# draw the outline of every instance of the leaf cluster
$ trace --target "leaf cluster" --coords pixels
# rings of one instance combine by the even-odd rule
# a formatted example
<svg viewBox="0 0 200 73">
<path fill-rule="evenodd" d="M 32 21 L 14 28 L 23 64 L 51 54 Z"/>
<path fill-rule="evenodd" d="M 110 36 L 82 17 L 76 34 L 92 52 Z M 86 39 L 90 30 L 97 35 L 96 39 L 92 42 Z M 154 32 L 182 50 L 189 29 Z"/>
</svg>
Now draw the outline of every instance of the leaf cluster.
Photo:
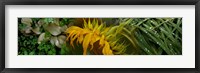
<svg viewBox="0 0 200 73">
<path fill-rule="evenodd" d="M 126 25 L 125 29 L 129 29 L 126 31 L 130 32 L 133 36 L 131 37 L 136 39 L 131 40 L 133 41 L 138 45 L 137 49 L 142 50 L 138 52 L 141 54 L 156 55 L 181 55 L 182 53 L 182 18 L 135 18 L 137 19 L 133 19 L 128 25 Z M 130 20 L 128 19 L 121 19 L 124 21 Z"/>
<path fill-rule="evenodd" d="M 32 55 L 36 54 L 37 46 L 38 46 L 37 41 L 37 36 L 19 36 L 18 39 L 18 54 L 21 55 Z"/>
</svg>

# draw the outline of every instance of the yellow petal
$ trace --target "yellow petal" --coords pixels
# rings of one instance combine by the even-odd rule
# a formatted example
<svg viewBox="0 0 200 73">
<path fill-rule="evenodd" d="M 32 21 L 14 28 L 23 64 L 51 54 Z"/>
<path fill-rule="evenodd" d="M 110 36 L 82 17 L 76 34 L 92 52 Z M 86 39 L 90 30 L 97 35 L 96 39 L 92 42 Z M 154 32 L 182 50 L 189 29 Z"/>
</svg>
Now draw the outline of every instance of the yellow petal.
<svg viewBox="0 0 200 73">
<path fill-rule="evenodd" d="M 100 37 L 100 41 L 99 45 L 102 47 L 104 44 L 104 35 L 102 35 L 101 39 Z"/>
<path fill-rule="evenodd" d="M 98 35 L 94 34 L 93 34 L 93 36 L 92 36 L 90 44 L 91 46 L 90 50 L 94 49 L 93 48 L 93 44 L 97 41 L 101 39 L 100 38 Z"/>
<path fill-rule="evenodd" d="M 85 28 L 83 29 L 81 34 L 84 34 L 82 35 L 87 34 L 92 32 L 89 30 L 89 29 Z"/>
<path fill-rule="evenodd" d="M 83 41 L 83 36 L 84 38 L 83 34 L 84 35 L 92 32 L 86 29 L 82 29 L 84 30 L 80 31 L 79 36 L 77 40 L 78 43 L 79 41 L 80 45 Z"/>
<path fill-rule="evenodd" d="M 74 29 L 73 31 L 69 32 L 69 36 L 67 38 L 67 42 L 71 36 L 75 31 Z"/>
<path fill-rule="evenodd" d="M 105 55 L 113 55 L 112 50 L 111 51 L 110 46 L 108 42 L 107 41 L 103 41 L 105 42 L 105 46 L 103 48 L 102 53 Z"/>
<path fill-rule="evenodd" d="M 80 35 L 79 39 L 78 40 L 80 44 L 82 43 L 83 39 L 83 35 Z"/>
<path fill-rule="evenodd" d="M 90 50 L 94 49 L 93 48 L 93 45 L 95 41 L 95 35 L 93 33 L 92 36 L 90 43 L 91 47 Z"/>
<path fill-rule="evenodd" d="M 97 41 L 101 39 L 100 38 L 99 36 L 96 36 L 95 39 L 96 40 L 92 42 L 95 42 Z"/>
<path fill-rule="evenodd" d="M 69 38 L 71 39 L 70 41 L 70 45 L 74 48 L 73 42 L 75 41 L 71 40 L 73 39 L 73 36 Z"/>
<path fill-rule="evenodd" d="M 92 31 L 96 31 L 99 26 L 98 23 L 98 19 L 95 24 L 95 21 L 94 24 L 94 30 Z"/>
<path fill-rule="evenodd" d="M 83 19 L 84 23 L 84 28 L 88 28 L 88 25 L 85 19 Z"/>
<path fill-rule="evenodd" d="M 96 22 L 96 18 L 94 18 L 92 22 L 93 26 Z"/>
<path fill-rule="evenodd" d="M 83 41 L 83 54 L 86 55 L 87 53 L 87 49 L 89 45 L 89 43 L 91 39 L 92 33 L 90 33 L 86 35 Z"/>
<path fill-rule="evenodd" d="M 73 41 L 74 43 L 74 39 L 76 39 L 77 33 L 81 31 L 76 31 L 73 33 L 72 34 L 70 37 L 70 43 L 73 48 L 74 48 Z"/>
<path fill-rule="evenodd" d="M 104 29 L 101 33 L 102 34 L 108 33 L 107 32 L 111 29 L 108 27 Z"/>
<path fill-rule="evenodd" d="M 95 32 L 94 30 L 94 34 L 99 35 L 100 35 L 100 32 L 96 30 Z"/>
<path fill-rule="evenodd" d="M 82 28 L 76 26 L 72 26 L 66 30 L 66 33 L 69 33 L 69 37 L 68 35 L 67 40 L 68 41 L 71 36 L 74 35 L 75 32 L 78 31 L 82 31 Z"/>
<path fill-rule="evenodd" d="M 77 31 L 77 32 L 73 38 L 70 40 L 73 41 L 78 38 L 81 32 L 82 31 Z M 78 45 L 78 40 L 77 43 Z"/>
<path fill-rule="evenodd" d="M 76 26 L 72 26 L 66 30 L 66 32 L 70 32 L 74 30 L 81 30 L 82 28 Z"/>
<path fill-rule="evenodd" d="M 99 24 L 101 25 L 96 29 L 99 31 L 103 28 L 103 24 Z"/>
<path fill-rule="evenodd" d="M 88 26 L 89 29 L 93 29 L 93 26 L 90 21 L 90 19 L 89 17 Z"/>
</svg>

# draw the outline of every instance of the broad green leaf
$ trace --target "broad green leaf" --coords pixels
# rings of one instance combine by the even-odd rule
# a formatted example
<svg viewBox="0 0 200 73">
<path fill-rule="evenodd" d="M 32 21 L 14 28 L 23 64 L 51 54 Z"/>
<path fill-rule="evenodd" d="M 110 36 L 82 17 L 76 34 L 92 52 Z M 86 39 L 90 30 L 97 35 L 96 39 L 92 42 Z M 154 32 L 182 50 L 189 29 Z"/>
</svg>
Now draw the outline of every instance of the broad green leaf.
<svg viewBox="0 0 200 73">
<path fill-rule="evenodd" d="M 36 34 L 41 34 L 40 28 L 38 27 L 35 28 L 31 30 Z"/>
<path fill-rule="evenodd" d="M 53 35 L 56 36 L 60 34 L 61 32 L 61 27 L 57 26 L 59 25 L 54 24 L 50 24 L 46 27 L 44 28 Z"/>
<path fill-rule="evenodd" d="M 40 34 L 40 35 L 38 39 L 38 44 L 40 44 L 45 38 L 45 33 L 44 33 Z"/>
<path fill-rule="evenodd" d="M 22 18 L 21 21 L 21 23 L 25 24 L 29 27 L 31 27 L 32 23 L 32 19 L 30 18 Z"/>
</svg>

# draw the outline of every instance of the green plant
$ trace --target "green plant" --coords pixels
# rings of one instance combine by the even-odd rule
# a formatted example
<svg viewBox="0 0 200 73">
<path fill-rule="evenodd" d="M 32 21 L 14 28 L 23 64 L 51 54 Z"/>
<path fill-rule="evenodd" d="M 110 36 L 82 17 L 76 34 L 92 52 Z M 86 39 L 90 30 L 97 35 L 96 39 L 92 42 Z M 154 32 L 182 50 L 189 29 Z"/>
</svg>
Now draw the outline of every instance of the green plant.
<svg viewBox="0 0 200 73">
<path fill-rule="evenodd" d="M 66 38 L 63 33 L 67 28 L 67 25 L 70 21 L 70 19 L 66 18 L 33 18 L 20 18 L 18 22 L 19 32 L 19 36 L 21 36 L 25 38 L 26 39 L 29 37 L 32 37 L 34 35 L 34 44 L 36 44 L 37 45 L 31 45 L 35 48 L 33 49 L 29 49 L 29 50 L 23 47 L 27 46 L 29 45 L 19 46 L 19 51 L 20 49 L 19 54 L 25 54 L 29 53 L 39 55 L 49 54 L 53 55 L 54 54 L 59 54 L 55 52 L 57 51 L 55 50 L 60 51 L 60 47 L 61 49 L 64 44 L 67 48 L 65 40 Z M 24 40 L 19 39 L 18 43 L 20 43 L 24 42 L 29 41 L 28 43 L 31 43 L 29 42 L 33 41 L 32 39 Z M 36 40 L 36 43 L 35 42 Z M 22 52 L 24 53 L 21 53 Z"/>
<path fill-rule="evenodd" d="M 35 55 L 36 53 L 37 47 L 35 46 L 38 46 L 37 41 L 37 36 L 19 36 L 18 39 L 18 51 L 19 53 L 17 54 L 22 55 Z"/>
<path fill-rule="evenodd" d="M 38 54 L 39 55 L 48 55 L 46 54 L 51 55 L 55 55 L 56 53 L 56 48 L 53 44 L 52 46 L 50 42 L 41 42 L 41 44 L 38 44 L 40 45 L 36 48 L 39 49 Z"/>
<path fill-rule="evenodd" d="M 181 23 L 182 19 L 180 18 L 144 18 L 138 19 L 140 18 L 133 20 L 126 26 L 124 32 L 125 30 L 128 34 L 129 32 L 129 36 L 126 36 L 126 38 L 132 38 L 132 39 L 129 39 L 130 42 L 133 41 L 138 45 L 138 49 L 140 49 L 145 53 L 140 53 L 143 54 L 149 54 L 153 55 L 160 54 L 177 55 L 183 54 L 182 53 L 182 21 Z M 126 21 L 129 19 L 124 19 L 122 20 Z M 135 39 L 133 39 L 134 38 L 135 36 Z"/>
</svg>

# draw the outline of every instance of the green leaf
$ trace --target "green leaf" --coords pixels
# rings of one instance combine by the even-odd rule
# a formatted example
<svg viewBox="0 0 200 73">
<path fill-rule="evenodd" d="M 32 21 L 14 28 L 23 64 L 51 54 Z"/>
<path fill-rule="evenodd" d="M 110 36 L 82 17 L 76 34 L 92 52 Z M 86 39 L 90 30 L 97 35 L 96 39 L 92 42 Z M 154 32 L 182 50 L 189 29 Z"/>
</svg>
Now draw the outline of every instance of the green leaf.
<svg viewBox="0 0 200 73">
<path fill-rule="evenodd" d="M 34 55 L 36 53 L 33 51 L 28 54 L 30 55 Z"/>
<path fill-rule="evenodd" d="M 48 24 L 51 23 L 53 23 L 54 19 L 52 18 L 45 18 L 44 21 L 45 22 Z"/>
<path fill-rule="evenodd" d="M 49 55 L 53 55 L 54 54 L 53 51 L 49 50 L 51 51 L 48 51 L 48 53 Z"/>
<path fill-rule="evenodd" d="M 55 24 L 50 24 L 44 28 L 53 35 L 56 36 L 60 34 L 61 32 L 61 27 Z"/>
<path fill-rule="evenodd" d="M 24 54 L 24 55 L 28 55 L 28 53 L 25 49 Z"/>
<path fill-rule="evenodd" d="M 21 21 L 21 23 L 25 24 L 30 27 L 32 23 L 32 19 L 30 18 L 22 18 Z"/>
<path fill-rule="evenodd" d="M 62 55 L 66 54 L 65 49 L 63 48 L 61 48 L 60 54 Z"/>
</svg>

